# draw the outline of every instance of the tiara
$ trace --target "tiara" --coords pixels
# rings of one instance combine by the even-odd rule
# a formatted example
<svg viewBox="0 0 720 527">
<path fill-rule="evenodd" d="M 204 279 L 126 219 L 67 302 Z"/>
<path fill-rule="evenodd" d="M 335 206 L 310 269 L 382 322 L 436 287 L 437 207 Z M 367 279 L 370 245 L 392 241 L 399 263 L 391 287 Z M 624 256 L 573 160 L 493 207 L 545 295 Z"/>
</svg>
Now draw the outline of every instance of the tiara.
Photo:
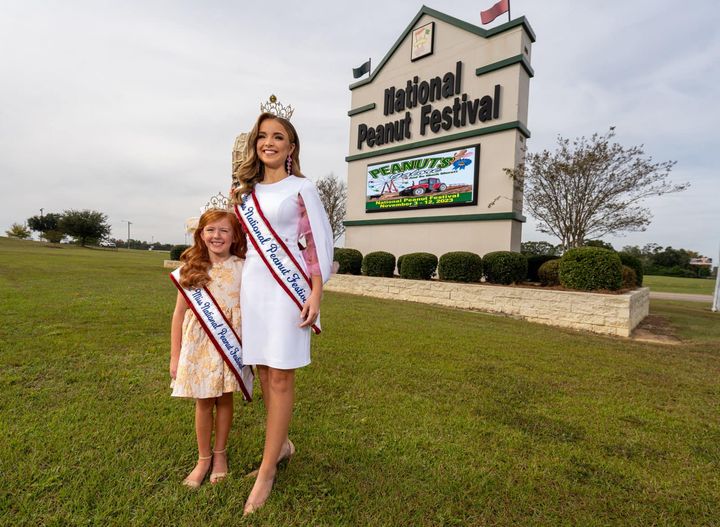
<svg viewBox="0 0 720 527">
<path fill-rule="evenodd" d="M 208 202 L 202 207 L 200 209 L 201 214 L 206 212 L 210 210 L 216 210 L 231 211 L 231 200 L 220 192 L 216 195 L 212 196 Z"/>
<path fill-rule="evenodd" d="M 204 206 L 199 209 L 201 214 L 201 215 L 210 210 L 217 210 L 229 212 L 232 212 L 232 204 L 229 198 L 225 196 L 220 192 L 216 195 L 211 197 L 209 201 Z M 199 223 L 200 217 L 191 217 L 186 220 L 185 225 L 185 230 L 187 234 L 193 234 L 197 228 Z"/>
<path fill-rule="evenodd" d="M 278 102 L 276 97 L 273 93 L 265 104 L 261 104 L 260 107 L 261 112 L 265 113 L 270 113 L 277 116 L 285 119 L 290 120 L 294 110 L 291 105 L 285 106 L 282 103 Z"/>
</svg>

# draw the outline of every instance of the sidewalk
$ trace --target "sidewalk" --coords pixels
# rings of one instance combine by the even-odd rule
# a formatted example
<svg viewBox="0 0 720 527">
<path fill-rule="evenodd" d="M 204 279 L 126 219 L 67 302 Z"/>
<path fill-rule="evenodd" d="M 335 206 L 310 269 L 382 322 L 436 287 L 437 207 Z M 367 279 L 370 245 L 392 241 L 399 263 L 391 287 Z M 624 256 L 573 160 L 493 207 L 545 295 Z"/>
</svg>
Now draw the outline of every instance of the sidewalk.
<svg viewBox="0 0 720 527">
<path fill-rule="evenodd" d="M 650 291 L 650 299 L 675 300 L 681 301 L 704 302 L 712 304 L 713 300 L 713 295 L 694 294 L 659 292 Z"/>
</svg>

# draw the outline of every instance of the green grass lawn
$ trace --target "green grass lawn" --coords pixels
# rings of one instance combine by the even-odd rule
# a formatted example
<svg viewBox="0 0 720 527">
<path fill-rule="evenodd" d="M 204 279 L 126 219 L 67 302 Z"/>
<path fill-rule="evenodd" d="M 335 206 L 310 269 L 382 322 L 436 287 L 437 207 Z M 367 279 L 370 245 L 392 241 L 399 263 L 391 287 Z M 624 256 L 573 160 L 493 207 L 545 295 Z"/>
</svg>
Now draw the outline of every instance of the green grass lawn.
<svg viewBox="0 0 720 527">
<path fill-rule="evenodd" d="M 69 247 L 55 248 L 0 238 L 0 405 L 1 447 L 0 525 L 157 525 L 392 526 L 469 525 L 496 526 L 717 525 L 720 513 L 720 316 L 694 303 L 653 302 L 652 311 L 666 318 L 685 343 L 675 346 L 654 345 L 548 327 L 509 318 L 423 305 L 327 293 L 323 306 L 323 334 L 313 340 L 313 364 L 298 373 L 297 402 L 290 434 L 299 450 L 290 464 L 280 471 L 273 494 L 264 509 L 248 519 L 241 519 L 242 506 L 253 482 L 240 477 L 259 464 L 263 439 L 263 403 L 236 401 L 236 419 L 229 443 L 231 478 L 216 487 L 206 484 L 195 493 L 179 485 L 196 459 L 192 402 L 170 398 L 168 372 L 170 320 L 175 292 L 161 264 L 166 255 L 147 251 L 102 251 Z"/>
<path fill-rule="evenodd" d="M 699 294 L 711 295 L 714 294 L 715 284 L 715 280 L 709 279 L 688 278 L 647 275 L 643 279 L 643 286 L 650 287 L 651 291 L 676 293 Z"/>
</svg>

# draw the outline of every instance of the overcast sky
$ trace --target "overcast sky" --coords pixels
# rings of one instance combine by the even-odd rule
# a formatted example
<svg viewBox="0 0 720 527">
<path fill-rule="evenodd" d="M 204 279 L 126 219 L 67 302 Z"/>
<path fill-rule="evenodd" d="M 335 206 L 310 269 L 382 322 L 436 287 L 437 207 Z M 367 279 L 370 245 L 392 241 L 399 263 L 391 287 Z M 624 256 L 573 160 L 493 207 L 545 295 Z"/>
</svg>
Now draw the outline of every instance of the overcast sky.
<svg viewBox="0 0 720 527">
<path fill-rule="evenodd" d="M 250 129 L 262 102 L 272 93 L 296 109 L 293 121 L 302 136 L 302 170 L 313 179 L 332 172 L 345 179 L 348 147 L 351 69 L 369 58 L 377 65 L 423 4 L 409 1 L 366 0 L 362 2 L 321 1 L 285 2 L 200 1 L 0 0 L 0 230 L 36 214 L 88 208 L 107 213 L 115 237 L 126 238 L 129 219 L 132 239 L 184 242 L 184 219 L 196 215 L 211 194 L 229 187 L 232 143 L 237 134 Z M 617 126 L 617 140 L 625 145 L 642 144 L 655 160 L 677 160 L 672 181 L 692 183 L 689 191 L 649 201 L 655 219 L 647 231 L 609 239 L 617 248 L 652 242 L 695 250 L 717 259 L 720 240 L 720 189 L 717 128 L 720 120 L 720 5 L 714 0 L 687 2 L 659 0 L 544 0 L 512 0 L 512 17 L 526 16 L 536 33 L 532 63 L 536 75 L 531 81 L 529 122 L 531 151 L 553 146 L 557 133 L 572 138 Z M 479 11 L 492 5 L 495 0 L 428 0 L 428 6 L 479 26 Z M 553 239 L 536 232 L 532 218 L 523 227 L 523 241 Z"/>
</svg>

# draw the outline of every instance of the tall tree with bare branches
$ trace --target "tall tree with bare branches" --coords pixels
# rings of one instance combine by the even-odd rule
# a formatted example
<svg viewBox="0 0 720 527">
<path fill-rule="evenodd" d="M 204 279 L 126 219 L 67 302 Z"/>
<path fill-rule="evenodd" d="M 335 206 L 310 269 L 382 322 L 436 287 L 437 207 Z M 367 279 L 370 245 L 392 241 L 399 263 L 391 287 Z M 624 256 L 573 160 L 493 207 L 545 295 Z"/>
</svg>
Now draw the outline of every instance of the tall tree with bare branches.
<svg viewBox="0 0 720 527">
<path fill-rule="evenodd" d="M 346 213 L 347 191 L 347 187 L 345 183 L 337 178 L 332 172 L 316 181 L 316 186 L 321 200 L 327 213 L 333 233 L 335 242 L 341 237 L 345 230 L 343 222 Z"/>
<path fill-rule="evenodd" d="M 525 202 L 530 214 L 538 220 L 538 231 L 559 237 L 564 249 L 581 246 L 584 240 L 627 231 L 644 231 L 653 218 L 650 209 L 641 205 L 646 198 L 682 191 L 689 187 L 689 183 L 673 184 L 669 177 L 675 161 L 654 162 L 643 150 L 643 145 L 626 147 L 614 142 L 615 128 L 611 127 L 608 132 L 602 135 L 595 133 L 588 139 L 584 136 L 571 141 L 558 135 L 556 150 L 527 154 L 525 162 L 514 169 L 504 169 L 514 180 L 516 187 L 523 190 Z"/>
</svg>

